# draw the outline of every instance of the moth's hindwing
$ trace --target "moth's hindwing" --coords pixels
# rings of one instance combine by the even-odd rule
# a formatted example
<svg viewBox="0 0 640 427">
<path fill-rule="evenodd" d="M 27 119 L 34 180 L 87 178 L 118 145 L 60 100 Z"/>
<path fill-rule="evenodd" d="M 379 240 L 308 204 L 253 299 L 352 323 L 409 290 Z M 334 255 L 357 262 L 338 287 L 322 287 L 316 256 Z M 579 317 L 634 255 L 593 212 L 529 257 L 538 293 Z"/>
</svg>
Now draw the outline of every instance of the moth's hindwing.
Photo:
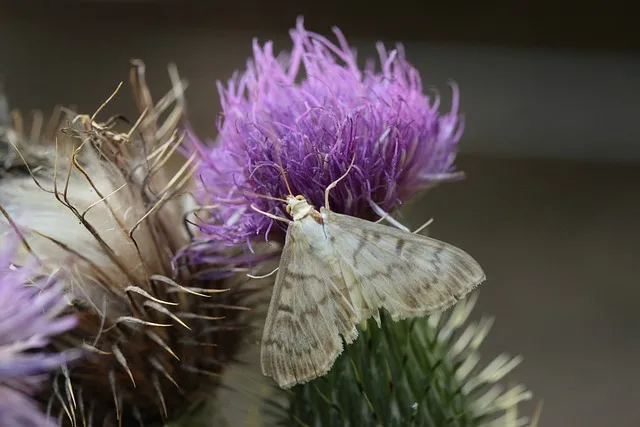
<svg viewBox="0 0 640 427">
<path fill-rule="evenodd" d="M 363 309 L 370 313 L 384 307 L 396 319 L 419 316 L 447 309 L 471 291 L 486 278 L 479 264 L 464 251 L 450 244 L 428 237 L 403 231 L 399 229 L 322 209 L 325 229 L 339 257 L 349 293 L 366 305 Z"/>
</svg>

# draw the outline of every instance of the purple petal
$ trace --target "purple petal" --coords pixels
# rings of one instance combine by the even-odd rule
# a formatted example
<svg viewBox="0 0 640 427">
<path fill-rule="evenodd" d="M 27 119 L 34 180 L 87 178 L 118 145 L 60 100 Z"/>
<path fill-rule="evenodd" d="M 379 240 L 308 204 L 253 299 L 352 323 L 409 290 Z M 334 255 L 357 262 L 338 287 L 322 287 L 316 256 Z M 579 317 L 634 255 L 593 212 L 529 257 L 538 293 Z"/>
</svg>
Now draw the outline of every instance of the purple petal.
<svg viewBox="0 0 640 427">
<path fill-rule="evenodd" d="M 451 175 L 462 128 L 458 113 L 458 90 L 454 85 L 452 111 L 443 115 L 438 112 L 439 100 L 423 93 L 419 72 L 405 59 L 402 45 L 389 52 L 378 44 L 381 72 L 375 72 L 371 65 L 362 71 L 358 66 L 355 53 L 339 30 L 334 31 L 338 39 L 337 45 L 320 35 L 306 31 L 301 18 L 292 32 L 293 47 L 286 59 L 274 55 L 271 41 L 261 46 L 254 40 L 252 57 L 243 73 L 236 74 L 224 85 L 218 84 L 223 112 L 219 127 L 219 142 L 214 148 L 205 147 L 191 135 L 193 146 L 203 157 L 198 173 L 197 197 L 202 204 L 216 204 L 206 223 L 201 225 L 204 237 L 236 243 L 265 236 L 267 230 L 283 230 L 284 226 L 249 208 L 252 204 L 263 211 L 283 216 L 283 202 L 271 199 L 289 196 L 288 184 L 295 195 L 301 194 L 315 206 L 323 206 L 325 188 L 344 173 L 355 156 L 354 166 L 350 174 L 331 192 L 330 205 L 333 211 L 369 219 L 375 218 L 370 201 L 389 211 L 418 192 Z"/>
<path fill-rule="evenodd" d="M 39 407 L 30 397 L 37 389 L 46 376 L 39 375 L 58 369 L 64 364 L 80 356 L 79 351 L 58 354 L 45 352 L 44 348 L 52 337 L 76 326 L 77 318 L 70 316 L 59 316 L 66 306 L 63 296 L 62 286 L 54 281 L 38 280 L 36 268 L 26 267 L 15 268 L 10 262 L 14 247 L 0 249 L 0 299 L 2 306 L 0 310 L 0 426 L 13 426 L 20 427 L 53 425 L 40 411 Z"/>
</svg>

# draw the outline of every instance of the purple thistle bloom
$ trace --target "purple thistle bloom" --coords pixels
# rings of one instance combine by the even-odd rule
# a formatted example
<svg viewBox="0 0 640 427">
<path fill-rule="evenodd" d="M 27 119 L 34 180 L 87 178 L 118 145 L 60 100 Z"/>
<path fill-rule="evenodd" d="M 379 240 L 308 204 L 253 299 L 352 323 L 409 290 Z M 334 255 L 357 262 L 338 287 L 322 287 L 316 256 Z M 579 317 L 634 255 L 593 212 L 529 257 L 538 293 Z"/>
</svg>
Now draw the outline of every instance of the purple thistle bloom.
<svg viewBox="0 0 640 427">
<path fill-rule="evenodd" d="M 454 85 L 451 112 L 441 115 L 438 111 L 440 99 L 425 96 L 418 71 L 406 61 L 402 45 L 389 52 L 378 43 L 381 71 L 375 72 L 375 61 L 369 60 L 363 71 L 358 67 L 355 54 L 340 31 L 333 29 L 339 44 L 333 44 L 323 36 L 304 30 L 302 18 L 291 32 L 293 47 L 287 58 L 275 58 L 271 41 L 260 47 L 254 39 L 253 59 L 248 61 L 246 72 L 234 76 L 225 87 L 218 82 L 223 114 L 218 126 L 220 143 L 208 151 L 194 139 L 194 145 L 203 158 L 198 174 L 200 183 L 197 196 L 203 205 L 212 204 L 219 207 L 211 211 L 212 218 L 201 226 L 206 237 L 220 238 L 236 243 L 270 231 L 275 221 L 251 209 L 251 204 L 264 211 L 287 217 L 283 202 L 262 198 L 256 195 L 284 198 L 289 194 L 280 165 L 286 172 L 286 177 L 294 195 L 302 195 L 317 208 L 324 205 L 324 191 L 329 184 L 345 173 L 353 160 L 353 167 L 347 177 L 331 192 L 330 207 L 332 211 L 368 219 L 378 218 L 381 211 L 388 212 L 421 190 L 442 181 L 460 177 L 454 170 L 453 165 L 463 127 L 458 116 L 458 92 Z"/>
<path fill-rule="evenodd" d="M 48 338 L 75 327 L 76 318 L 68 316 L 58 316 L 64 309 L 66 304 L 62 297 L 60 284 L 43 281 L 32 282 L 33 270 L 27 267 L 14 267 L 10 261 L 12 253 L 4 248 L 0 254 L 0 426 L 29 427 L 44 427 L 56 425 L 42 413 L 37 403 L 30 397 L 38 391 L 41 383 L 46 379 L 46 372 L 59 368 L 64 363 L 72 358 L 72 354 L 56 354 L 46 353 L 41 350 L 50 342 Z"/>
</svg>

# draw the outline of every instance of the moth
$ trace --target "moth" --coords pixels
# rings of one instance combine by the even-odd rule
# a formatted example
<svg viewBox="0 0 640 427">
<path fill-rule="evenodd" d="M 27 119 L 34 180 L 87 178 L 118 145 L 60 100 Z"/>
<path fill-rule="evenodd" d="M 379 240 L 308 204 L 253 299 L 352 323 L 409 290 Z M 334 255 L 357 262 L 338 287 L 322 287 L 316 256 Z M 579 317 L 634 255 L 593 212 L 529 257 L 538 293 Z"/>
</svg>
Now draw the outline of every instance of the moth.
<svg viewBox="0 0 640 427">
<path fill-rule="evenodd" d="M 329 208 L 329 192 L 346 174 L 328 186 L 325 192 L 325 206 L 318 210 L 302 196 L 289 195 L 286 200 L 286 210 L 292 219 L 280 217 L 260 210 L 252 206 L 255 210 L 275 219 L 288 222 L 286 238 L 264 327 L 261 344 L 261 367 L 264 375 L 271 377 L 284 389 L 309 381 L 328 372 L 343 349 L 342 339 L 349 345 L 358 335 L 356 325 L 373 316 L 380 327 L 379 309 L 386 309 L 394 321 L 441 311 L 450 307 L 484 281 L 485 275 L 479 264 L 463 250 L 441 241 L 393 227 L 333 212 Z"/>
</svg>

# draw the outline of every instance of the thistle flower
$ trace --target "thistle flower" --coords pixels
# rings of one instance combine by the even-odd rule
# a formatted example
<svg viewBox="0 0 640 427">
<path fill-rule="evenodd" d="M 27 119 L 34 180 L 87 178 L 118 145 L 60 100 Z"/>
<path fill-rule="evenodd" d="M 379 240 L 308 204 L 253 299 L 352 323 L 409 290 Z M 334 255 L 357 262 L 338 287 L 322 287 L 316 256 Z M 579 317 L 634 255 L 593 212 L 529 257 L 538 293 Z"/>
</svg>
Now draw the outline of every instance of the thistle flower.
<svg viewBox="0 0 640 427">
<path fill-rule="evenodd" d="M 54 353 L 46 352 L 45 348 L 54 336 L 71 329 L 76 325 L 77 319 L 72 316 L 60 316 L 67 305 L 59 283 L 45 280 L 34 280 L 34 269 L 27 267 L 18 268 L 10 262 L 14 247 L 10 247 L 0 249 L 0 299 L 2 306 L 0 313 L 0 425 L 19 427 L 45 427 L 55 425 L 46 416 L 33 398 L 47 378 L 46 374 L 59 368 L 74 357 L 71 353 Z"/>
<path fill-rule="evenodd" d="M 531 418 L 518 416 L 517 406 L 532 397 L 532 393 L 520 384 L 505 387 L 504 380 L 522 360 L 521 356 L 512 357 L 504 353 L 486 364 L 481 363 L 480 347 L 492 327 L 493 319 L 484 317 L 478 321 L 468 322 L 477 299 L 477 294 L 473 294 L 470 298 L 463 300 L 450 311 L 408 321 L 394 322 L 386 315 L 382 320 L 382 328 L 378 329 L 372 320 L 360 339 L 346 350 L 326 377 L 299 386 L 296 392 L 291 394 L 286 405 L 277 405 L 282 425 L 345 426 L 370 425 L 398 426 L 415 425 L 432 427 L 449 426 L 515 427 L 536 426 L 539 414 Z"/>
<path fill-rule="evenodd" d="M 225 86 L 218 84 L 223 112 L 217 145 L 210 148 L 190 136 L 203 161 L 198 169 L 197 200 L 211 209 L 199 224 L 204 240 L 255 243 L 256 239 L 284 226 L 256 210 L 287 217 L 281 198 L 300 194 L 317 207 L 323 206 L 326 187 L 350 171 L 330 193 L 330 210 L 366 219 L 384 216 L 425 188 L 462 176 L 452 166 L 463 127 L 458 114 L 458 91 L 454 85 L 451 112 L 439 114 L 439 99 L 424 95 L 419 75 L 406 59 L 401 45 L 389 53 L 379 44 L 380 72 L 371 59 L 363 70 L 359 69 L 355 54 L 340 31 L 335 29 L 337 44 L 305 29 L 301 18 L 291 36 L 294 46 L 288 55 L 276 58 L 271 42 L 261 46 L 254 40 L 253 56 L 244 72 L 235 75 Z M 420 425 L 431 426 L 454 425 L 524 425 L 525 420 L 513 415 L 516 405 L 532 396 L 521 384 L 506 390 L 499 382 L 519 364 L 521 357 L 500 356 L 480 370 L 478 347 L 488 332 L 491 321 L 485 319 L 458 332 L 470 314 L 476 299 L 461 301 L 450 313 L 394 322 L 383 312 L 381 325 L 370 319 L 359 340 L 347 347 L 327 375 L 299 386 L 283 395 L 281 425 Z"/>
<path fill-rule="evenodd" d="M 462 128 L 458 114 L 458 92 L 454 85 L 452 110 L 444 115 L 438 112 L 440 98 L 425 96 L 418 71 L 407 62 L 402 45 L 389 52 L 378 43 L 381 71 L 375 72 L 375 61 L 370 60 L 363 71 L 358 66 L 355 54 L 340 31 L 334 28 L 338 44 L 305 29 L 301 17 L 291 35 L 294 47 L 287 57 L 275 58 L 271 41 L 261 47 L 254 39 L 253 56 L 244 72 L 236 75 L 224 86 L 218 83 L 223 113 L 219 126 L 219 144 L 209 150 L 192 137 L 203 158 L 198 174 L 200 185 L 197 195 L 202 205 L 215 205 L 212 216 L 202 227 L 204 234 L 213 237 L 223 237 L 232 242 L 245 241 L 272 228 L 273 220 L 251 209 L 252 204 L 264 211 L 284 216 L 283 203 L 257 196 L 283 198 L 289 193 L 282 168 L 294 195 L 300 194 L 317 207 L 324 205 L 324 189 L 345 172 L 353 161 L 353 170 L 331 193 L 330 206 L 333 211 L 367 219 L 389 212 L 422 189 L 442 181 L 458 177 L 453 165 Z"/>
<path fill-rule="evenodd" d="M 191 231 L 187 223 L 195 207 L 188 193 L 195 155 L 174 168 L 170 165 L 184 136 L 178 127 L 183 118 L 185 85 L 172 70 L 173 91 L 154 104 L 145 82 L 143 63 L 136 62 L 132 70 L 134 96 L 142 115 L 133 124 L 118 116 L 101 122 L 98 112 L 90 116 L 70 114 L 58 133 L 56 143 L 29 140 L 22 135 L 21 140 L 11 141 L 24 168 L 12 167 L 0 182 L 0 205 L 4 206 L 13 227 L 0 223 L 0 236 L 19 229 L 32 252 L 13 256 L 16 261 L 35 254 L 42 262 L 44 272 L 59 271 L 79 322 L 77 328 L 59 336 L 54 343 L 59 347 L 82 346 L 88 351 L 83 359 L 57 377 L 40 396 L 63 425 L 160 425 L 175 420 L 213 396 L 226 366 L 234 360 L 249 331 L 245 313 L 253 292 L 237 274 L 234 259 L 241 252 L 232 248 L 212 252 L 207 265 L 194 266 L 178 254 L 190 245 Z M 29 146 L 33 151 L 55 154 L 33 165 L 32 161 L 38 157 L 25 157 Z"/>
</svg>

